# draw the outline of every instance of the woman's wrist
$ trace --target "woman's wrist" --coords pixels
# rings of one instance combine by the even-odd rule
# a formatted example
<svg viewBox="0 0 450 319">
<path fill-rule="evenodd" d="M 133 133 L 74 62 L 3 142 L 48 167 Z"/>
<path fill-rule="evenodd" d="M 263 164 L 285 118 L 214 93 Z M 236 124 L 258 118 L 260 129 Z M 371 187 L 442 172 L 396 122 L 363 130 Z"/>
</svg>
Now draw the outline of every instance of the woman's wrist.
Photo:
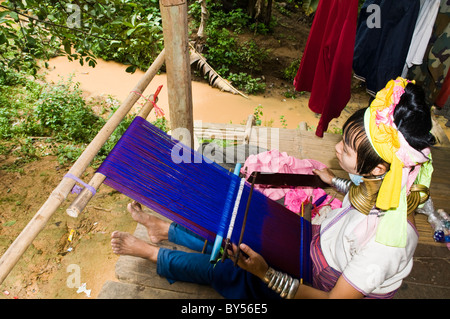
<svg viewBox="0 0 450 319">
<path fill-rule="evenodd" d="M 352 182 L 350 180 L 338 177 L 337 178 L 336 176 L 332 178 L 332 182 L 331 184 L 338 192 L 343 193 L 347 193 L 349 190 Z"/>
<path fill-rule="evenodd" d="M 269 267 L 264 276 L 262 280 L 268 285 L 268 287 L 278 293 L 283 298 L 292 299 L 295 295 L 297 291 L 300 284 L 299 280 L 285 273 L 278 271 L 274 270 L 273 268 Z"/>
<path fill-rule="evenodd" d="M 263 283 L 269 284 L 270 281 L 273 277 L 275 273 L 275 270 L 273 268 L 269 267 L 268 268 L 263 278 L 261 279 L 265 282 Z"/>
</svg>

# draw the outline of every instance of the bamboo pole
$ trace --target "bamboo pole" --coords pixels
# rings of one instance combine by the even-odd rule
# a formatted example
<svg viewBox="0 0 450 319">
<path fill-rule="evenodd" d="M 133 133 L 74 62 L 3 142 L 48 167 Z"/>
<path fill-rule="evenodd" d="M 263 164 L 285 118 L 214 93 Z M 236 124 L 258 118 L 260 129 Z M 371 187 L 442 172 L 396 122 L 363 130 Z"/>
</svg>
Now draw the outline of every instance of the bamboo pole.
<svg viewBox="0 0 450 319">
<path fill-rule="evenodd" d="M 188 37 L 187 8 L 187 0 L 160 0 L 160 8 L 162 19 L 164 42 L 166 53 L 166 63 L 168 94 L 168 100 L 170 111 L 170 120 L 172 136 L 189 147 L 193 147 L 193 109 L 190 67 L 190 61 Z"/>
<path fill-rule="evenodd" d="M 59 185 L 53 191 L 47 200 L 10 246 L 0 259 L 0 285 L 4 280 L 32 242 L 44 227 L 46 223 L 63 202 L 75 184 L 75 180 L 64 176 Z M 83 152 L 71 168 L 68 173 L 78 177 L 84 172 L 100 149 L 140 97 L 136 92 L 142 94 L 146 88 L 163 64 L 165 59 L 165 49 L 158 56 L 153 63 L 127 97 L 116 111 Z"/>
<path fill-rule="evenodd" d="M 70 216 L 76 218 L 82 212 L 94 195 L 88 188 L 84 188 L 80 193 L 66 210 L 66 213 Z M 102 174 L 96 172 L 93 176 L 88 184 L 96 190 L 99 188 L 104 181 L 106 177 Z"/>
<path fill-rule="evenodd" d="M 78 217 L 81 212 L 82 212 L 94 195 L 89 189 L 85 187 L 70 205 L 66 210 L 67 214 L 72 217 Z M 96 190 L 97 190 L 105 180 L 106 176 L 100 173 L 96 172 L 93 176 L 88 184 Z M 153 108 L 153 104 L 151 100 L 153 95 L 153 93 L 144 105 L 140 112 L 137 116 L 139 116 L 145 119 L 147 118 Z"/>
</svg>

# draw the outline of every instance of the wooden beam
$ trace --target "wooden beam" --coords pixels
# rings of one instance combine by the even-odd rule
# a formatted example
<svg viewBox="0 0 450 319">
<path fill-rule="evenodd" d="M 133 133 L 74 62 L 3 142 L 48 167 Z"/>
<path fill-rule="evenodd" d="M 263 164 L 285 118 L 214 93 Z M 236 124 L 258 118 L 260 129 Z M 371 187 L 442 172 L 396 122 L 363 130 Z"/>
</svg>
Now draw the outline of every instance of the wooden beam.
<svg viewBox="0 0 450 319">
<path fill-rule="evenodd" d="M 164 42 L 166 53 L 166 66 L 167 76 L 168 98 L 170 113 L 170 124 L 173 137 L 191 147 L 193 146 L 193 109 L 189 51 L 188 34 L 187 9 L 187 0 L 160 0 L 160 8 L 162 19 Z"/>
</svg>

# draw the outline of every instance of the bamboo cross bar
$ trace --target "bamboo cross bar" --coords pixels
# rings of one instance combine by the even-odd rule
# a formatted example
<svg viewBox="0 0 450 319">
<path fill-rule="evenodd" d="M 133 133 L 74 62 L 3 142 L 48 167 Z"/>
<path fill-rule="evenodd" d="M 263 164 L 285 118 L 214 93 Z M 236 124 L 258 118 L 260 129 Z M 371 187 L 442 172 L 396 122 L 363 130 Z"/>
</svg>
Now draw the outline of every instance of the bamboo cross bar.
<svg viewBox="0 0 450 319">
<path fill-rule="evenodd" d="M 94 193 L 90 191 L 87 187 L 85 187 L 66 210 L 67 214 L 72 217 L 78 217 L 81 212 L 82 212 L 94 195 Z M 101 186 L 106 177 L 103 174 L 96 172 L 88 184 L 89 185 L 96 190 Z M 153 108 L 153 104 L 151 100 L 153 93 L 143 107 L 138 115 L 139 116 L 145 119 L 147 118 Z"/>
<path fill-rule="evenodd" d="M 89 189 L 85 187 L 66 210 L 67 214 L 72 217 L 78 217 L 81 212 L 82 212 L 94 195 Z M 95 173 L 94 175 L 88 184 L 96 190 L 101 186 L 106 177 L 100 173 Z"/>
<path fill-rule="evenodd" d="M 70 178 L 64 177 L 56 188 L 52 192 L 49 197 L 7 250 L 0 259 L 0 284 L 1 284 L 26 250 L 32 242 L 44 227 L 46 223 L 63 202 L 75 184 L 75 180 Z M 133 106 L 140 97 L 138 94 L 130 92 L 128 96 L 87 147 L 70 169 L 68 173 L 78 178 L 86 169 L 104 144 L 123 119 L 129 112 Z M 163 64 L 165 60 L 165 50 L 162 50 L 153 63 L 133 89 L 132 91 L 141 93 L 142 94 Z"/>
</svg>

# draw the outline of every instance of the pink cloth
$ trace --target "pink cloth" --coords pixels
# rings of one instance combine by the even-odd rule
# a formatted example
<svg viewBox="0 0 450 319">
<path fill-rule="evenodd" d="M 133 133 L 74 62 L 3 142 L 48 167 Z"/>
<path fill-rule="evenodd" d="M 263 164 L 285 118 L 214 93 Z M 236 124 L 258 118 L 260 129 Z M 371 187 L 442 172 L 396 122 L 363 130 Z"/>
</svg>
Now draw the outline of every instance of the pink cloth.
<svg viewBox="0 0 450 319">
<path fill-rule="evenodd" d="M 323 196 L 327 194 L 323 189 L 319 188 L 316 189 L 304 187 L 291 190 L 285 194 L 285 205 L 287 208 L 295 213 L 300 214 L 301 212 L 301 206 L 303 202 L 303 206 L 304 205 L 310 202 L 310 198 L 312 195 L 312 205 L 319 199 Z M 333 209 L 341 208 L 342 204 L 340 200 L 335 198 L 330 202 L 333 196 L 327 195 L 325 199 L 321 204 L 315 207 L 312 207 L 311 216 L 312 220 L 319 211 L 321 207 L 328 205 Z"/>
<path fill-rule="evenodd" d="M 241 171 L 247 179 L 253 171 L 280 173 L 305 174 L 313 175 L 312 169 L 323 169 L 327 166 L 318 161 L 310 159 L 299 159 L 287 155 L 287 153 L 276 150 L 272 150 L 255 155 L 250 155 L 247 159 Z M 255 189 L 257 189 L 273 200 L 279 200 L 285 196 L 285 204 L 287 208 L 297 213 L 300 212 L 302 201 L 305 205 L 313 195 L 313 203 L 326 192 L 320 188 L 314 189 L 311 187 L 304 187 L 270 188 L 259 185 L 255 185 Z M 341 202 L 335 198 L 331 203 L 333 209 L 341 207 Z M 327 203 L 332 199 L 328 196 L 320 207 Z"/>
</svg>

